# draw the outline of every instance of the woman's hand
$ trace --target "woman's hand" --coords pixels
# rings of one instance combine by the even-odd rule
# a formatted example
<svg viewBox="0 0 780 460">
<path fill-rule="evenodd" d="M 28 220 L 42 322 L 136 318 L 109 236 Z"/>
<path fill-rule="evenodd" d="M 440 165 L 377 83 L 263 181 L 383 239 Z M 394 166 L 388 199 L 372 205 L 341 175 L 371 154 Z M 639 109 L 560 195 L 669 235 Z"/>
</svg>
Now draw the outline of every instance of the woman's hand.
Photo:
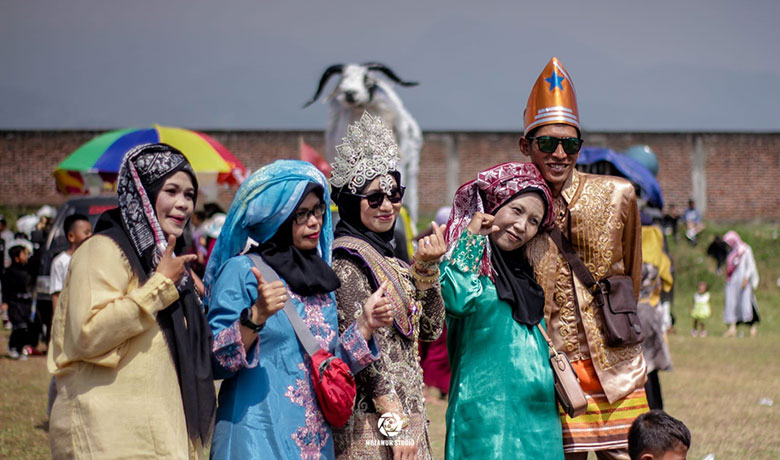
<svg viewBox="0 0 780 460">
<path fill-rule="evenodd" d="M 417 448 L 416 442 L 412 445 L 392 445 L 393 456 L 393 460 L 417 460 Z"/>
<path fill-rule="evenodd" d="M 269 283 L 265 282 L 260 272 L 256 267 L 252 267 L 252 272 L 257 279 L 258 287 L 257 286 L 258 297 L 251 309 L 252 315 L 252 322 L 256 324 L 263 324 L 269 318 L 283 308 L 287 300 L 287 291 L 284 283 L 280 280 L 273 281 Z"/>
<path fill-rule="evenodd" d="M 473 235 L 488 235 L 499 230 L 499 227 L 494 225 L 495 216 L 479 212 L 475 212 L 467 228 Z"/>
<path fill-rule="evenodd" d="M 186 264 L 193 262 L 197 259 L 197 255 L 186 255 L 176 256 L 172 253 L 176 242 L 176 238 L 173 234 L 168 237 L 168 243 L 166 248 L 162 255 L 162 257 L 156 268 L 156 272 L 165 276 L 175 284 L 179 282 L 187 269 Z"/>
<path fill-rule="evenodd" d="M 417 460 L 417 439 L 415 439 L 410 429 L 410 421 L 399 404 L 398 397 L 394 394 L 386 394 L 374 397 L 373 401 L 378 415 L 389 413 L 394 414 L 401 419 L 401 425 L 399 434 L 403 432 L 403 436 L 399 436 L 395 439 L 407 439 L 412 438 L 414 443 L 412 446 L 404 445 L 395 445 L 391 447 L 394 460 Z"/>
<path fill-rule="evenodd" d="M 367 300 L 363 307 L 363 312 L 357 320 L 359 330 L 366 340 L 370 340 L 372 334 L 375 329 L 392 324 L 393 320 L 393 313 L 392 306 L 389 301 L 384 295 L 387 284 L 386 280 L 380 286 Z"/>
<path fill-rule="evenodd" d="M 194 272 L 191 273 L 194 285 L 198 293 L 201 297 L 205 297 L 205 286 L 199 276 Z"/>
<path fill-rule="evenodd" d="M 445 253 L 447 249 L 443 233 L 446 228 L 446 225 L 437 226 L 435 222 L 431 222 L 433 233 L 419 240 L 417 249 L 414 254 L 413 258 L 415 262 L 429 263 L 437 260 Z"/>
</svg>

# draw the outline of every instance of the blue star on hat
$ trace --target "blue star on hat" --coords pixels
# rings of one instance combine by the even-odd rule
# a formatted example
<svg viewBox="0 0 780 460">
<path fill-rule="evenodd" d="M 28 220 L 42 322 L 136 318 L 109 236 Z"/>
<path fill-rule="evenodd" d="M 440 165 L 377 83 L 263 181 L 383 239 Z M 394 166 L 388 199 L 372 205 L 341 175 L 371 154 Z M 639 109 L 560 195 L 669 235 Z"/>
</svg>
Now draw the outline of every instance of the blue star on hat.
<svg viewBox="0 0 780 460">
<path fill-rule="evenodd" d="M 561 83 L 566 79 L 562 75 L 558 75 L 554 69 L 551 77 L 545 79 L 550 85 L 549 91 L 553 91 L 557 86 L 562 92 L 563 90 Z"/>
</svg>

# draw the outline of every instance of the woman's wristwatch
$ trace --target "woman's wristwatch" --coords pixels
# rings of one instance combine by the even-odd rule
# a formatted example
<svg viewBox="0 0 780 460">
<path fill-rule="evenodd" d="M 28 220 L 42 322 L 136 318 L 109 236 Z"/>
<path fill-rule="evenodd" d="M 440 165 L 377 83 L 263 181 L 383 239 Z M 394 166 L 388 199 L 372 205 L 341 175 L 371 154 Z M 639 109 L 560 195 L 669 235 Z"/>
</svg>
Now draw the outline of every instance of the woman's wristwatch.
<svg viewBox="0 0 780 460">
<path fill-rule="evenodd" d="M 239 320 L 240 324 L 248 328 L 254 332 L 258 333 L 262 330 L 266 323 L 258 324 L 254 323 L 251 319 L 251 306 L 241 311 Z"/>
</svg>

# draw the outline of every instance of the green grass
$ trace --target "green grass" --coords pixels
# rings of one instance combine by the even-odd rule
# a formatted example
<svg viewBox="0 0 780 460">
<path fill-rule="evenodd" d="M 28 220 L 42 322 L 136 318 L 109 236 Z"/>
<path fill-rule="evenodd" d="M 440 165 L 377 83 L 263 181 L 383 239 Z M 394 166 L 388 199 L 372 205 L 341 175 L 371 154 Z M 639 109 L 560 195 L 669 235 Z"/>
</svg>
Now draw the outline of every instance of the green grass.
<svg viewBox="0 0 780 460">
<path fill-rule="evenodd" d="M 8 331 L 3 331 L 0 335 L 0 394 L 0 459 L 29 459 L 33 460 L 49 458 L 49 448 L 47 431 L 48 427 L 46 411 L 49 377 L 45 363 L 45 357 L 31 357 L 26 361 L 15 361 L 7 358 Z"/>
<path fill-rule="evenodd" d="M 684 421 L 692 433 L 692 445 L 688 459 L 697 460 L 712 452 L 717 459 L 780 459 L 780 298 L 780 290 L 776 283 L 780 276 L 778 226 L 773 224 L 749 224 L 730 226 L 712 224 L 700 237 L 699 246 L 692 247 L 684 240 L 669 243 L 676 270 L 675 303 L 673 309 L 676 319 L 675 333 L 668 336 L 675 370 L 662 373 L 660 377 L 667 412 Z M 44 359 L 36 357 L 22 363 L 5 358 L 8 333 L 0 334 L 0 411 L 0 458 L 17 459 L 48 459 L 45 409 L 48 380 Z M 706 256 L 706 248 L 715 233 L 722 233 L 731 228 L 737 230 L 746 242 L 753 247 L 761 279 L 757 295 L 761 316 L 758 338 L 750 338 L 745 329 L 743 338 L 721 338 L 726 329 L 721 320 L 723 307 L 723 278 L 714 273 L 715 262 Z M 707 325 L 710 336 L 704 339 L 690 337 L 691 320 L 688 313 L 698 280 L 706 280 L 711 286 L 713 314 Z M 446 405 L 429 404 L 430 432 L 435 458 L 443 459 L 445 427 L 444 420 Z M 762 398 L 770 399 L 775 403 L 770 406 L 758 404 Z"/>
<path fill-rule="evenodd" d="M 675 267 L 675 300 L 673 309 L 676 319 L 675 333 L 668 336 L 675 370 L 660 373 L 666 410 L 686 423 L 692 432 L 693 440 L 689 458 L 698 459 L 709 453 L 714 453 L 718 459 L 780 459 L 780 313 L 780 289 L 777 284 L 780 273 L 778 258 L 780 247 L 777 224 L 711 224 L 699 237 L 699 244 L 693 248 L 682 236 L 679 242 L 670 241 L 670 250 Z M 761 321 L 757 338 L 750 338 L 746 328 L 740 327 L 740 338 L 722 338 L 727 326 L 722 322 L 725 276 L 715 274 L 715 260 L 706 255 L 706 249 L 715 234 L 721 234 L 733 229 L 752 247 L 760 276 L 760 283 L 756 294 Z M 709 336 L 703 339 L 690 337 L 692 322 L 689 311 L 697 284 L 701 280 L 708 282 L 711 295 L 712 316 L 707 323 Z M 760 405 L 759 401 L 765 398 L 772 400 L 773 406 Z"/>
<path fill-rule="evenodd" d="M 718 459 L 780 459 L 780 345 L 778 333 L 767 333 L 765 326 L 758 338 L 723 338 L 719 336 L 693 339 L 686 329 L 670 337 L 674 371 L 661 373 L 661 381 L 666 411 L 686 423 L 692 434 L 692 445 L 688 458 L 699 459 L 712 452 Z M 775 402 L 771 407 L 758 404 L 763 397 Z"/>
<path fill-rule="evenodd" d="M 780 265 L 777 260 L 780 253 L 780 241 L 777 224 L 751 224 L 719 225 L 711 224 L 699 236 L 699 244 L 694 247 L 681 235 L 679 243 L 669 237 L 669 246 L 675 269 L 675 300 L 673 310 L 681 331 L 689 332 L 692 322 L 688 313 L 692 303 L 692 297 L 699 281 L 706 281 L 709 286 L 713 313 L 707 325 L 711 332 L 719 335 L 726 331 L 726 327 L 722 322 L 725 276 L 715 274 L 716 263 L 713 258 L 706 256 L 706 250 L 715 235 L 722 235 L 729 230 L 735 230 L 752 247 L 760 277 L 759 287 L 756 293 L 761 320 L 760 330 L 764 333 L 780 334 L 780 320 L 777 307 L 780 303 L 780 291 L 777 282 L 780 277 Z"/>
</svg>

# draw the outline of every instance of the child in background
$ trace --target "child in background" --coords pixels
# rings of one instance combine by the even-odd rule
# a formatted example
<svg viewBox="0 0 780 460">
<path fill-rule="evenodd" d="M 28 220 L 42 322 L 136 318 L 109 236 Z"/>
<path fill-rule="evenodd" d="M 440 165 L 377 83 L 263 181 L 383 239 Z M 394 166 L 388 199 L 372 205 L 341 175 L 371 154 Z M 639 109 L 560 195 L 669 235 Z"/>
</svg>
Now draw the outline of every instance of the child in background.
<svg viewBox="0 0 780 460">
<path fill-rule="evenodd" d="M 706 337 L 707 335 L 705 320 L 709 318 L 711 314 L 710 301 L 710 294 L 708 291 L 708 286 L 706 282 L 700 281 L 698 285 L 697 291 L 694 295 L 694 301 L 691 313 L 693 320 L 692 336 L 697 338 L 697 335 L 701 337 Z"/>
<path fill-rule="evenodd" d="M 92 225 L 86 216 L 77 213 L 66 217 L 63 227 L 68 241 L 70 245 L 69 249 L 63 251 L 53 259 L 50 272 L 50 291 L 52 298 L 52 313 L 56 310 L 60 293 L 63 288 L 71 259 L 73 254 L 84 241 L 92 235 Z M 47 414 L 50 414 L 53 403 L 56 396 L 56 386 L 55 379 L 53 375 L 50 382 L 47 409 Z"/>
<path fill-rule="evenodd" d="M 628 436 L 628 451 L 631 460 L 685 460 L 690 446 L 691 436 L 690 432 L 683 422 L 672 417 L 662 410 L 652 410 L 637 417 L 632 424 Z"/>
<path fill-rule="evenodd" d="M 52 297 L 52 309 L 56 309 L 58 298 L 63 287 L 71 258 L 76 249 L 92 234 L 92 227 L 90 222 L 87 217 L 81 214 L 74 214 L 67 217 L 64 222 L 63 228 L 70 247 L 56 256 L 52 261 L 50 275 L 50 293 Z"/>
<path fill-rule="evenodd" d="M 6 266 L 4 261 L 8 260 L 7 251 L 7 243 L 13 239 L 13 235 L 7 228 L 7 223 L 3 215 L 0 215 L 0 322 L 3 328 L 7 330 L 11 330 L 12 326 L 8 316 L 8 306 L 2 299 L 2 277 Z"/>
<path fill-rule="evenodd" d="M 32 317 L 32 296 L 30 290 L 30 276 L 26 266 L 30 255 L 30 250 L 22 245 L 15 245 L 9 249 L 9 256 L 13 262 L 7 267 L 3 275 L 3 300 L 8 306 L 9 318 L 12 324 L 12 331 L 9 341 L 8 350 L 8 356 L 13 359 L 27 360 L 27 356 L 24 352 L 24 348 L 32 343 L 31 334 L 33 324 Z"/>
</svg>

